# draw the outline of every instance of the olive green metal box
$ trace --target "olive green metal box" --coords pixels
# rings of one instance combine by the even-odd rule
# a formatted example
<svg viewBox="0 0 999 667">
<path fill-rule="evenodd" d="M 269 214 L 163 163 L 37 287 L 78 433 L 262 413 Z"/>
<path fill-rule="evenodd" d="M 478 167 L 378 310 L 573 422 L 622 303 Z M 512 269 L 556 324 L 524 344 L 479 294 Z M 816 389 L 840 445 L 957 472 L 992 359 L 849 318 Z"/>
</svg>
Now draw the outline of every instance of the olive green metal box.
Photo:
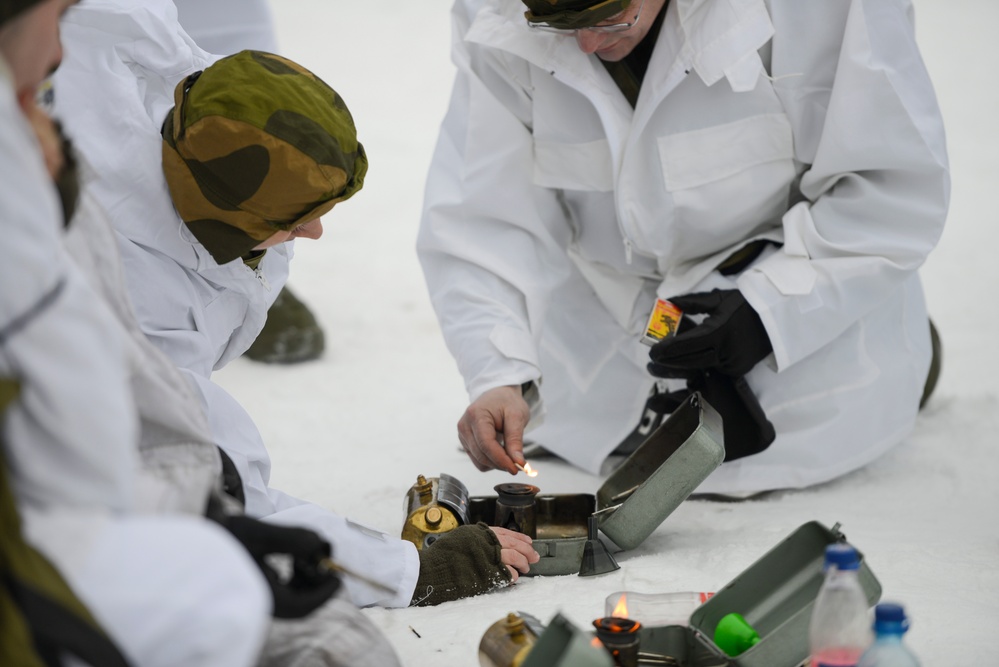
<svg viewBox="0 0 999 667">
<path fill-rule="evenodd" d="M 535 499 L 537 533 L 533 545 L 541 556 L 540 562 L 531 566 L 531 575 L 564 575 L 578 572 L 588 534 L 588 518 L 594 517 L 600 531 L 624 551 L 638 546 L 670 515 L 725 458 L 721 418 L 710 405 L 695 393 L 670 415 L 604 482 L 595 494 L 546 494 L 542 491 Z M 476 496 L 468 499 L 467 520 L 473 523 L 479 521 L 492 525 L 498 499 L 494 496 Z"/>
<path fill-rule="evenodd" d="M 680 667 L 798 667 L 809 658 L 808 629 L 813 607 L 823 580 L 824 551 L 828 544 L 846 541 L 837 524 L 830 529 L 817 522 L 809 522 L 800 527 L 693 612 L 689 626 L 669 626 L 645 628 L 641 631 L 642 652 L 672 657 Z M 714 631 L 720 619 L 730 613 L 740 613 L 760 636 L 760 641 L 737 657 L 726 656 L 713 642 Z M 870 607 L 880 599 L 881 584 L 863 559 L 858 575 Z"/>
<path fill-rule="evenodd" d="M 836 523 L 831 530 L 816 521 L 801 526 L 695 610 L 688 625 L 644 626 L 640 629 L 640 664 L 658 664 L 679 667 L 799 667 L 809 659 L 808 629 L 813 607 L 824 577 L 823 569 L 825 548 L 828 544 L 847 541 Z M 728 657 L 713 642 L 714 631 L 720 619 L 730 613 L 740 613 L 759 634 L 760 641 L 738 656 Z M 881 585 L 862 557 L 859 577 L 870 607 L 880 599 Z M 542 660 L 531 652 L 524 664 L 568 664 L 555 660 L 562 655 L 555 648 L 569 644 L 567 639 L 560 643 L 549 640 Z M 560 637 L 568 634 L 564 627 L 554 634 Z"/>
</svg>

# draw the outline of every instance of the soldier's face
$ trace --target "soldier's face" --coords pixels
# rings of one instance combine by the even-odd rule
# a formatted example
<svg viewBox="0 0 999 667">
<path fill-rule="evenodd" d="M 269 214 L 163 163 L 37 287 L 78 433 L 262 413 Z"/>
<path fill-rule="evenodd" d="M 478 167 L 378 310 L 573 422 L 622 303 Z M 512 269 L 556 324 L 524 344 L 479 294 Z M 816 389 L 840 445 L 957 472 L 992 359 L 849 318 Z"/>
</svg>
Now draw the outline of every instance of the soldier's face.
<svg viewBox="0 0 999 667">
<path fill-rule="evenodd" d="M 32 100 L 38 86 L 61 63 L 62 49 L 59 32 L 59 21 L 62 15 L 79 0 L 44 0 L 22 12 L 0 27 L 0 52 L 10 67 L 19 101 L 24 105 Z"/>
<path fill-rule="evenodd" d="M 262 250 L 296 238 L 319 239 L 323 233 L 322 220 L 318 218 L 302 224 L 291 230 L 277 232 L 254 248 L 254 250 Z"/>
<path fill-rule="evenodd" d="M 628 55 L 648 33 L 653 23 L 665 4 L 666 0 L 645 0 L 638 19 L 632 27 L 627 30 L 619 32 L 603 32 L 585 29 L 578 30 L 575 34 L 578 46 L 585 54 L 595 54 L 603 60 L 611 62 L 619 61 Z M 627 21 L 633 16 L 641 3 L 635 0 L 623 14 L 622 20 Z M 616 18 L 606 23 L 615 22 Z"/>
</svg>

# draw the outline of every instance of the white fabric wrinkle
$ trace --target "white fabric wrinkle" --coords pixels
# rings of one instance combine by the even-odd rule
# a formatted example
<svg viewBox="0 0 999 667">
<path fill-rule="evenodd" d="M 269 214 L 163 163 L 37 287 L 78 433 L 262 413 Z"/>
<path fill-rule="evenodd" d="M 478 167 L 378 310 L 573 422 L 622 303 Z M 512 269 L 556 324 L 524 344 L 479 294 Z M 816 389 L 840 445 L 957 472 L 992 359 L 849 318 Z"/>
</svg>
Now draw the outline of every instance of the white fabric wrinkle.
<svg viewBox="0 0 999 667">
<path fill-rule="evenodd" d="M 744 92 L 754 89 L 759 76 L 764 70 L 762 62 L 756 53 L 774 35 L 774 28 L 763 0 L 734 0 L 724 3 L 687 0 L 678 3 L 678 14 L 683 33 L 693 52 L 693 67 L 706 85 L 711 86 L 722 78 L 727 77 L 734 92 Z"/>
</svg>

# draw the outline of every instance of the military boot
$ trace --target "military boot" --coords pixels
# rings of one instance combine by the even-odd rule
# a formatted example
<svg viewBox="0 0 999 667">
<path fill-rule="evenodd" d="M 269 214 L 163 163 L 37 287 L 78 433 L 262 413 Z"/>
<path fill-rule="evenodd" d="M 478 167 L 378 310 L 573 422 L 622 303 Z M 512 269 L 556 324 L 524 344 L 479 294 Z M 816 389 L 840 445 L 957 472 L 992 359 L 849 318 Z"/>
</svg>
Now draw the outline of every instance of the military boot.
<svg viewBox="0 0 999 667">
<path fill-rule="evenodd" d="M 285 286 L 269 310 L 265 325 L 256 339 L 245 353 L 248 358 L 264 363 L 291 364 L 317 359 L 324 352 L 324 334 L 312 312 Z"/>
</svg>

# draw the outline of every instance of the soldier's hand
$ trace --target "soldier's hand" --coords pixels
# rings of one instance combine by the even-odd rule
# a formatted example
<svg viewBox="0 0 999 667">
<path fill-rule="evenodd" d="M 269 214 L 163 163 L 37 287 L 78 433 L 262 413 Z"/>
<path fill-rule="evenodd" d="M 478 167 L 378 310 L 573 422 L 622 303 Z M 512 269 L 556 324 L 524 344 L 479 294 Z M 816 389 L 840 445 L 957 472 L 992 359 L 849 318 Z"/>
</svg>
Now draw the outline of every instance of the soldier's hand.
<svg viewBox="0 0 999 667">
<path fill-rule="evenodd" d="M 699 324 L 690 327 L 682 322 L 677 334 L 655 344 L 650 351 L 651 363 L 648 368 L 652 374 L 658 377 L 691 378 L 706 370 L 718 371 L 731 377 L 742 377 L 773 351 L 772 345 L 760 317 L 739 291 L 734 289 L 707 292 L 671 297 L 670 301 L 687 315 L 704 314 L 708 316 Z"/>
<path fill-rule="evenodd" d="M 524 465 L 526 461 L 523 455 L 523 433 L 530 417 L 530 409 L 523 397 L 521 386 L 501 386 L 486 391 L 467 408 L 457 425 L 458 433 L 462 446 L 476 467 L 482 471 L 494 469 L 504 470 L 514 475 L 518 473 L 517 464 Z"/>
<path fill-rule="evenodd" d="M 517 581 L 520 574 L 526 574 L 529 570 L 531 564 L 536 563 L 540 560 L 540 556 L 534 548 L 532 539 L 526 535 L 500 527 L 493 526 L 489 528 L 497 536 L 501 546 L 501 561 L 507 568 L 513 582 Z"/>
<path fill-rule="evenodd" d="M 340 589 L 340 580 L 335 574 L 322 567 L 322 561 L 331 556 L 331 546 L 326 540 L 311 530 L 271 524 L 245 516 L 229 516 L 219 522 L 244 546 L 260 568 L 271 589 L 274 603 L 274 616 L 278 618 L 299 618 L 304 617 L 323 604 Z M 271 564 L 267 562 L 266 557 L 281 554 L 292 558 L 292 572 L 289 578 L 283 578 Z"/>
<path fill-rule="evenodd" d="M 444 534 L 431 545 L 420 551 L 420 571 L 412 602 L 415 606 L 430 606 L 484 593 L 509 585 L 519 577 L 519 572 L 527 572 L 530 563 L 540 561 L 540 556 L 534 551 L 529 537 L 501 528 L 492 527 L 480 522 L 473 525 L 463 525 Z"/>
</svg>

